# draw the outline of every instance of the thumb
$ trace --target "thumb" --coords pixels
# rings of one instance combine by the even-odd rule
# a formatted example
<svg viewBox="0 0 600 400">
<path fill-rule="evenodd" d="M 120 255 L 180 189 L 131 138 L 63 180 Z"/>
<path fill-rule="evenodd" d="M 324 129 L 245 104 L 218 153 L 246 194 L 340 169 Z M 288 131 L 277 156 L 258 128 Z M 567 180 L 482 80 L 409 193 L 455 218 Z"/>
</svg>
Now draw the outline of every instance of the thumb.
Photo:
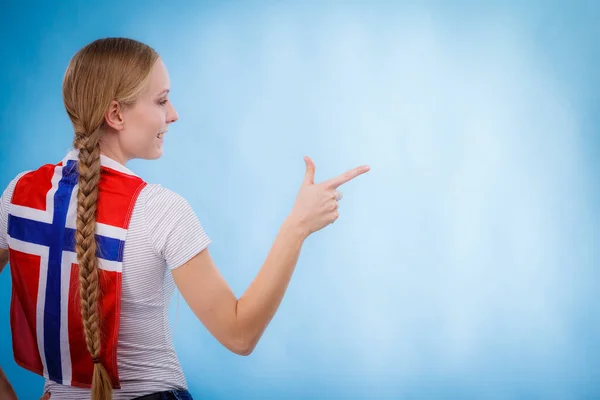
<svg viewBox="0 0 600 400">
<path fill-rule="evenodd" d="M 307 156 L 306 157 L 305 155 L 304 160 L 306 164 L 306 171 L 304 180 L 304 184 L 314 184 L 315 168 L 315 166 L 311 159 Z"/>
</svg>

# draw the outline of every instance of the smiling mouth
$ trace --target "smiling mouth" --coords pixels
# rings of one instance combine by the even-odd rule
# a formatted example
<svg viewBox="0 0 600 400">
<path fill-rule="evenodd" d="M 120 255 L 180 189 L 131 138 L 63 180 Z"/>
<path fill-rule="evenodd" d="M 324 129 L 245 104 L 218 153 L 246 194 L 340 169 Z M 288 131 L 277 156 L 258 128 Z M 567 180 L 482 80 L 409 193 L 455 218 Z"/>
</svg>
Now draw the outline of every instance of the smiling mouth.
<svg viewBox="0 0 600 400">
<path fill-rule="evenodd" d="M 160 132 L 157 134 L 157 138 L 161 139 L 165 136 L 166 132 L 165 130 L 164 132 Z"/>
</svg>

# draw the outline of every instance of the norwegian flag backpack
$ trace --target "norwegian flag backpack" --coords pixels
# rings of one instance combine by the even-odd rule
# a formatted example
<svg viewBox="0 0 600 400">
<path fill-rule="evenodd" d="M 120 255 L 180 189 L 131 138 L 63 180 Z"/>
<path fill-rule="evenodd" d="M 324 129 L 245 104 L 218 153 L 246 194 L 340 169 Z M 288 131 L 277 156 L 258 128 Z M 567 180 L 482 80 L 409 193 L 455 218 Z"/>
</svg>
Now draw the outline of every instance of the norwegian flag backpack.
<svg viewBox="0 0 600 400">
<path fill-rule="evenodd" d="M 79 271 L 75 249 L 78 179 L 78 151 L 72 151 L 59 164 L 49 164 L 23 175 L 16 184 L 9 208 L 8 219 L 8 241 L 12 288 L 10 315 L 13 351 L 16 362 L 24 368 L 60 384 L 87 388 L 91 387 L 93 368 L 92 359 L 87 349 L 80 310 Z M 101 330 L 101 348 L 100 359 L 110 376 L 113 388 L 120 388 L 117 364 L 117 345 L 119 328 L 123 251 L 132 212 L 138 196 L 146 183 L 115 161 L 102 156 L 97 213 L 96 233 L 99 281 L 99 310 Z"/>
</svg>

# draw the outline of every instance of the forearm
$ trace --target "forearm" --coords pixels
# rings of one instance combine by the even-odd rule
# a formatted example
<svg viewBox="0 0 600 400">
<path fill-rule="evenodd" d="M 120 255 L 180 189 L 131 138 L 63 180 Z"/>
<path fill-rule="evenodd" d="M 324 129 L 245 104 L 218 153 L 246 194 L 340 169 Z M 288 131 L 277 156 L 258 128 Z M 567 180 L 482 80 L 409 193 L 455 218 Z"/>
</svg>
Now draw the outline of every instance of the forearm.
<svg viewBox="0 0 600 400">
<path fill-rule="evenodd" d="M 0 397 L 1 399 L 12 400 L 17 400 L 17 397 L 15 392 L 4 373 L 1 367 L 0 368 Z"/>
<path fill-rule="evenodd" d="M 7 249 L 0 249 L 0 274 L 8 262 L 9 260 L 9 253 Z"/>
<path fill-rule="evenodd" d="M 236 313 L 236 330 L 251 352 L 278 309 L 292 276 L 299 257 L 302 245 L 307 235 L 294 220 L 288 218 L 283 224 L 263 265 L 256 277 L 246 291 L 237 302 Z"/>
</svg>

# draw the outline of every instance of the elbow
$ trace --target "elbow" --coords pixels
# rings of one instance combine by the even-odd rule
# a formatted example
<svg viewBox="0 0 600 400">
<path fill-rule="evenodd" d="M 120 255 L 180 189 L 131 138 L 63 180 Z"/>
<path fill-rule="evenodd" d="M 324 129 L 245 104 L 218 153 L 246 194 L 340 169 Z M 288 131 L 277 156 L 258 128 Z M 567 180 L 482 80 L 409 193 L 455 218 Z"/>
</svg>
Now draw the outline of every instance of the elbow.
<svg viewBox="0 0 600 400">
<path fill-rule="evenodd" d="M 241 356 L 249 356 L 254 350 L 264 331 L 264 327 L 259 330 L 255 320 L 250 322 L 248 318 L 243 319 L 239 318 L 238 307 L 241 300 L 236 303 L 236 318 L 232 327 L 229 331 L 230 334 L 227 348 L 234 353 Z"/>
<path fill-rule="evenodd" d="M 235 354 L 242 356 L 248 356 L 253 353 L 254 348 L 252 347 L 244 347 L 246 348 L 237 349 L 239 350 L 235 351 Z"/>
<path fill-rule="evenodd" d="M 227 347 L 230 351 L 238 355 L 243 356 L 249 356 L 254 350 L 256 346 L 256 341 L 241 337 L 243 338 L 241 338 L 231 341 Z"/>
<path fill-rule="evenodd" d="M 247 327 L 238 326 L 230 332 L 229 339 L 227 342 L 227 348 L 234 353 L 241 356 L 249 356 L 254 350 L 259 340 L 260 336 L 252 332 L 252 330 Z"/>
</svg>

